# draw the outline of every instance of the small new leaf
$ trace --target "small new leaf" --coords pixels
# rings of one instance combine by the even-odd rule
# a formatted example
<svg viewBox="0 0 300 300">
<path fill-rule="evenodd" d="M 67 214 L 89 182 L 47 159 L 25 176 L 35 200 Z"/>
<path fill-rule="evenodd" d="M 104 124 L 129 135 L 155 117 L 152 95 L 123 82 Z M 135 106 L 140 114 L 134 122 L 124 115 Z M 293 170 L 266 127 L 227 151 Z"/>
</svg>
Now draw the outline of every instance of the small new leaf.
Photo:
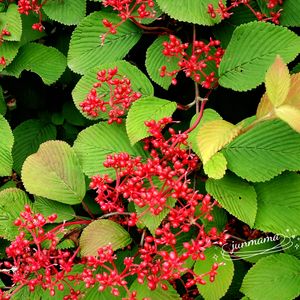
<svg viewBox="0 0 300 300">
<path fill-rule="evenodd" d="M 285 122 L 290 125 L 291 128 L 300 133 L 300 109 L 290 105 L 283 105 L 277 108 L 276 108 L 275 112 L 278 117 Z"/>
<path fill-rule="evenodd" d="M 291 81 L 288 68 L 280 56 L 277 56 L 275 61 L 267 71 L 265 81 L 267 94 L 272 104 L 276 107 L 280 106 L 286 99 L 290 89 Z"/>
</svg>

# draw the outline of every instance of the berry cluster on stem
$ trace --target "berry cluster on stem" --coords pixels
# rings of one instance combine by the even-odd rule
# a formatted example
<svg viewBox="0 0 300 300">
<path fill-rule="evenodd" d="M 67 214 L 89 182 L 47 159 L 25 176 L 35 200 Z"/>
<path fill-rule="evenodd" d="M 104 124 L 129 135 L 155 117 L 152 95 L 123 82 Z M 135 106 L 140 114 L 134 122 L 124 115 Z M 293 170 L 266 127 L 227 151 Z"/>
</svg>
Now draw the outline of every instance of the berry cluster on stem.
<svg viewBox="0 0 300 300">
<path fill-rule="evenodd" d="M 208 44 L 202 41 L 194 40 L 192 44 L 192 52 L 190 55 L 187 50 L 191 44 L 187 43 L 183 43 L 173 35 L 169 36 L 170 41 L 163 42 L 163 55 L 170 58 L 178 60 L 178 65 L 179 69 L 168 71 L 165 65 L 161 67 L 160 77 L 168 76 L 172 77 L 172 84 L 175 85 L 177 84 L 176 76 L 178 72 L 183 71 L 187 77 L 191 77 L 196 83 L 200 83 L 203 87 L 208 89 L 216 86 L 217 80 L 215 72 L 206 73 L 206 71 L 208 64 L 213 64 L 217 68 L 218 68 L 224 53 L 224 50 L 220 46 L 220 41 L 211 39 Z"/>
<path fill-rule="evenodd" d="M 110 124 L 114 122 L 118 123 L 122 123 L 122 117 L 129 108 L 133 102 L 137 100 L 142 96 L 141 93 L 133 91 L 131 85 L 131 81 L 127 78 L 118 74 L 118 69 L 116 66 L 115 68 L 106 70 L 102 70 L 97 73 L 97 78 L 98 82 L 96 82 L 84 101 L 80 105 L 83 112 L 92 117 L 97 117 L 102 112 L 107 112 L 109 117 L 108 123 Z M 100 96 L 96 90 L 101 87 L 103 91 Z"/>
</svg>

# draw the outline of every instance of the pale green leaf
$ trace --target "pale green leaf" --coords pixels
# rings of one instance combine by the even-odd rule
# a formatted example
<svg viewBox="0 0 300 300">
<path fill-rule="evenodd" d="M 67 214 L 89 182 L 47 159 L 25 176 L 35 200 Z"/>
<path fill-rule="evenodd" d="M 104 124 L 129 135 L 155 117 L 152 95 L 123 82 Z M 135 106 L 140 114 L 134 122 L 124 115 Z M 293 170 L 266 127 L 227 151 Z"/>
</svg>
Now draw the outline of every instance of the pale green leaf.
<svg viewBox="0 0 300 300">
<path fill-rule="evenodd" d="M 116 14 L 100 12 L 94 12 L 83 19 L 74 31 L 72 35 L 68 56 L 68 66 L 75 72 L 81 74 L 85 74 L 89 69 L 102 64 L 115 61 L 124 58 L 131 48 L 139 41 L 142 32 L 138 27 L 131 22 L 127 21 L 117 28 L 117 34 L 107 34 L 104 43 L 102 42 L 101 37 L 104 34 L 108 32 L 108 30 L 102 23 L 102 19 L 107 19 L 114 24 L 120 23 L 120 19 Z"/>
<path fill-rule="evenodd" d="M 255 189 L 251 186 L 245 181 L 232 174 L 228 174 L 219 180 L 209 179 L 206 182 L 206 188 L 207 192 L 215 198 L 226 210 L 239 219 L 248 224 L 252 227 L 254 224 L 257 211 L 257 199 Z"/>
<path fill-rule="evenodd" d="M 36 153 L 29 156 L 24 162 L 22 170 L 22 180 L 27 191 L 33 194 L 68 204 L 76 204 L 81 202 L 85 194 L 85 179 L 81 169 L 79 161 L 74 151 L 67 143 L 60 141 L 49 141 L 40 145 L 39 149 Z"/>
<path fill-rule="evenodd" d="M 227 160 L 228 165 L 228 169 L 237 174 L 237 175 L 250 181 L 256 182 L 269 180 L 286 170 L 292 170 L 290 171 L 300 170 L 300 158 L 299 154 L 300 144 L 300 135 L 283 122 L 279 120 L 274 120 L 270 121 L 266 121 L 258 124 L 252 129 L 236 138 L 233 142 L 226 146 L 222 152 Z"/>
<path fill-rule="evenodd" d="M 53 214 L 57 214 L 57 219 L 54 221 L 57 223 L 73 219 L 76 215 L 72 207 L 69 205 L 38 196 L 35 196 L 35 201 L 33 206 L 36 212 L 43 214 L 45 216 L 49 216 Z"/>
<path fill-rule="evenodd" d="M 222 153 L 216 153 L 209 159 L 207 163 L 203 166 L 205 174 L 210 178 L 217 179 L 221 179 L 225 174 L 227 167 L 227 163 L 226 159 Z"/>
<path fill-rule="evenodd" d="M 219 16 L 212 18 L 208 12 L 208 5 L 211 4 L 216 8 L 218 7 L 218 0 L 184 0 L 186 1 L 178 0 L 157 0 L 158 4 L 162 10 L 173 18 L 178 20 L 197 24 L 202 25 L 213 25 L 217 23 L 221 20 Z"/>
<path fill-rule="evenodd" d="M 4 239 L 13 240 L 19 233 L 18 227 L 13 224 L 15 220 L 20 217 L 20 213 L 24 210 L 24 206 L 30 204 L 30 200 L 25 192 L 19 189 L 15 188 L 9 188 L 0 192 L 0 236 L 6 238 Z"/>
<path fill-rule="evenodd" d="M 111 245 L 112 249 L 116 250 L 124 247 L 131 243 L 131 238 L 129 234 L 122 226 L 117 223 L 110 220 L 96 220 L 87 226 L 83 231 L 80 238 L 80 244 L 81 254 L 84 256 L 97 256 L 98 253 L 97 250 L 102 247 L 106 246 Z"/>
<path fill-rule="evenodd" d="M 290 89 L 291 81 L 288 67 L 281 58 L 280 56 L 277 56 L 274 62 L 268 70 L 266 74 L 265 80 L 266 90 L 268 97 L 273 105 L 277 107 L 283 103 L 286 99 Z"/>
<path fill-rule="evenodd" d="M 197 140 L 202 159 L 205 165 L 211 157 L 220 150 L 227 144 L 231 142 L 240 132 L 240 127 L 232 124 L 224 120 L 217 120 L 205 123 L 199 130 L 197 136 Z"/>
<path fill-rule="evenodd" d="M 172 78 L 171 76 L 167 76 L 161 77 L 160 75 L 162 66 L 166 66 L 168 71 L 172 71 L 178 69 L 178 65 L 179 59 L 175 57 L 169 58 L 162 54 L 164 48 L 162 43 L 169 40 L 168 36 L 159 36 L 147 50 L 146 57 L 146 63 L 145 61 L 147 72 L 152 80 L 156 83 L 162 87 L 167 90 L 171 84 Z"/>
<path fill-rule="evenodd" d="M 280 55 L 286 63 L 291 62 L 298 54 L 300 50 L 300 37 L 286 28 L 263 22 L 252 22 L 240 26 L 235 30 L 221 62 L 219 72 L 220 79 L 219 80 L 220 85 L 238 91 L 245 91 L 254 88 L 263 82 L 265 74 L 268 68 L 274 61 L 276 55 Z"/>
<path fill-rule="evenodd" d="M 198 260 L 195 264 L 194 268 L 194 272 L 198 275 L 206 273 L 210 271 L 214 263 L 220 264 L 217 270 L 217 274 L 213 283 L 209 282 L 209 276 L 203 278 L 207 283 L 204 285 L 197 285 L 199 292 L 205 300 L 215 300 L 219 299 L 225 295 L 232 281 L 234 273 L 234 266 L 229 254 L 219 247 L 213 246 L 213 247 L 206 249 L 204 253 L 206 258 L 205 260 Z"/>
<path fill-rule="evenodd" d="M 66 25 L 73 25 L 77 24 L 85 17 L 86 7 L 86 0 L 51 0 L 53 1 L 48 1 L 43 5 L 43 9 L 44 11 L 50 19 L 54 20 Z"/>
<path fill-rule="evenodd" d="M 66 59 L 64 55 L 55 48 L 36 43 L 28 43 L 21 47 L 17 56 L 9 66 L 5 70 L 5 74 L 11 75 L 16 77 L 20 76 L 23 70 L 31 71 L 38 74 L 42 79 L 45 84 L 50 85 L 58 80 L 65 70 L 66 66 Z"/>
<path fill-rule="evenodd" d="M 16 172 L 20 174 L 23 163 L 27 157 L 31 154 L 36 152 L 42 143 L 48 140 L 55 140 L 56 136 L 56 130 L 55 126 L 49 123 L 45 122 L 41 120 L 36 120 L 32 119 L 24 122 L 17 126 L 13 131 L 15 141 L 12 152 L 13 158 L 13 167 Z"/>
<path fill-rule="evenodd" d="M 133 156 L 146 156 L 146 155 L 141 144 L 138 144 L 132 147 L 126 133 L 125 126 L 117 124 L 112 124 L 110 125 L 105 122 L 101 122 L 101 123 L 91 126 L 80 132 L 74 143 L 73 147 L 78 157 L 82 167 L 82 169 L 87 176 L 93 176 L 99 174 L 107 174 L 114 177 L 116 172 L 112 168 L 108 169 L 103 166 L 103 163 L 108 155 L 121 152 L 126 152 Z"/>
<path fill-rule="evenodd" d="M 300 201 L 299 203 L 300 195 L 300 175 L 293 173 L 286 173 L 277 177 L 270 181 L 263 183 L 259 183 L 254 186 L 257 193 L 258 205 L 257 214 L 254 227 L 264 231 L 268 231 L 285 236 L 300 235 Z"/>
<path fill-rule="evenodd" d="M 274 114 L 274 107 L 269 98 L 267 94 L 265 93 L 262 97 L 259 103 L 257 108 L 256 115 L 257 119 L 262 119 L 271 118 Z"/>
<path fill-rule="evenodd" d="M 9 124 L 5 118 L 1 115 L 0 116 L 0 168 L 0 176 L 7 176 L 11 175 L 12 169 L 13 160 L 12 157 L 12 150 L 14 141 L 14 137 L 11 129 Z"/>
<path fill-rule="evenodd" d="M 292 300 L 296 298 L 300 295 L 300 260 L 288 254 L 275 254 L 261 259 L 249 270 L 244 279 L 242 284 L 241 291 L 252 300 Z"/>
<path fill-rule="evenodd" d="M 278 117 L 285 122 L 292 128 L 299 133 L 300 133 L 300 109 L 297 108 L 290 105 L 281 105 L 281 106 L 275 109 L 275 112 Z"/>
<path fill-rule="evenodd" d="M 115 61 L 113 62 L 104 64 L 91 69 L 80 79 L 73 91 L 72 94 L 74 102 L 77 108 L 86 118 L 91 119 L 108 119 L 108 113 L 99 112 L 99 117 L 89 117 L 86 113 L 82 112 L 80 105 L 86 98 L 91 89 L 94 89 L 93 84 L 97 82 L 97 73 L 102 70 L 107 70 L 116 67 L 118 68 L 118 74 L 127 78 L 131 81 L 131 86 L 133 91 L 142 93 L 142 97 L 151 96 L 154 94 L 154 89 L 151 83 L 144 73 L 142 72 L 136 67 L 126 61 Z M 107 101 L 109 98 L 110 87 L 107 84 L 103 84 L 101 87 L 96 89 L 99 95 L 108 94 L 104 97 Z"/>
<path fill-rule="evenodd" d="M 140 140 L 150 136 L 149 129 L 144 123 L 152 120 L 158 121 L 163 118 L 172 116 L 177 107 L 177 103 L 166 100 L 154 97 L 147 97 L 139 100 L 134 103 L 129 111 L 126 122 L 126 128 L 128 136 L 132 145 Z"/>
<path fill-rule="evenodd" d="M 297 107 L 299 110 L 300 108 L 300 73 L 296 73 L 298 74 L 292 74 L 291 77 L 291 84 L 289 92 L 286 100 L 284 104 L 288 104 Z"/>
</svg>

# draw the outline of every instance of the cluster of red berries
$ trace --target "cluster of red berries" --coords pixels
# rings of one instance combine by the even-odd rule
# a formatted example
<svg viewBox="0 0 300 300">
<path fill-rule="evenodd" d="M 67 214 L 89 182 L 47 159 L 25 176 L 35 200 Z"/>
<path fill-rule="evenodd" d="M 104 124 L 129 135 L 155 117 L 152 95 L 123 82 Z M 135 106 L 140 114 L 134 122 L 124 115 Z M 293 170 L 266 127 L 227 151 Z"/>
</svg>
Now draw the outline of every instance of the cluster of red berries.
<svg viewBox="0 0 300 300">
<path fill-rule="evenodd" d="M 270 16 L 268 16 L 260 11 L 256 11 L 251 5 L 251 1 L 249 0 L 231 0 L 231 4 L 227 7 L 226 6 L 223 2 L 224 1 L 220 0 L 218 4 L 218 8 L 216 10 L 211 3 L 208 6 L 208 13 L 212 16 L 210 17 L 214 18 L 218 15 L 220 15 L 222 19 L 226 19 L 231 17 L 230 16 L 234 13 L 230 11 L 233 10 L 231 9 L 238 7 L 239 5 L 243 5 L 247 7 L 256 17 L 259 21 L 270 21 L 276 24 L 279 24 L 279 19 L 281 15 L 282 9 L 277 10 L 279 11 L 274 11 L 272 10 L 278 6 L 283 4 L 283 0 L 265 0 L 267 1 L 266 5 L 267 7 L 270 11 Z"/>
<path fill-rule="evenodd" d="M 42 24 L 42 14 L 41 10 L 43 5 L 47 2 L 47 0 L 42 3 L 44 4 L 40 4 L 39 1 L 39 0 L 19 0 L 18 3 L 18 10 L 20 14 L 30 15 L 29 14 L 31 11 L 39 16 L 39 22 L 32 25 L 32 29 L 37 30 L 41 32 L 44 30 L 44 26 Z"/>
<path fill-rule="evenodd" d="M 174 58 L 178 59 L 178 63 L 179 69 L 168 71 L 166 66 L 162 66 L 160 74 L 161 77 L 168 76 L 172 76 L 172 84 L 176 85 L 177 81 L 175 77 L 178 72 L 183 71 L 187 77 L 191 77 L 195 82 L 200 83 L 203 87 L 208 89 L 215 87 L 217 80 L 215 72 L 212 72 L 208 74 L 204 71 L 206 70 L 208 64 L 212 63 L 218 68 L 224 53 L 224 50 L 220 46 L 220 41 L 216 40 L 210 39 L 209 43 L 204 43 L 203 41 L 199 41 L 195 40 L 192 45 L 192 55 L 187 50 L 189 47 L 189 43 L 183 43 L 173 35 L 170 35 L 170 40 L 168 43 L 167 41 L 163 43 L 163 55 L 167 57 Z"/>
<path fill-rule="evenodd" d="M 107 112 L 109 117 L 108 123 L 110 124 L 114 122 L 122 123 L 122 116 L 124 116 L 126 110 L 128 110 L 132 103 L 137 100 L 141 97 L 141 93 L 133 91 L 131 85 L 131 81 L 124 76 L 119 75 L 117 67 L 106 70 L 102 70 L 97 73 L 97 78 L 98 82 L 96 82 L 84 101 L 80 105 L 83 112 L 92 117 L 98 117 L 100 112 Z M 102 93 L 100 96 L 97 91 L 98 88 L 102 88 Z"/>
<path fill-rule="evenodd" d="M 138 21 L 144 19 L 150 18 L 154 18 L 156 14 L 154 8 L 155 4 L 153 0 L 103 0 L 102 2 L 105 7 L 111 6 L 113 10 L 118 11 L 118 15 L 121 19 L 118 24 L 112 24 L 109 20 L 105 19 L 102 20 L 103 25 L 108 29 L 108 33 L 115 34 L 117 33 L 117 28 L 127 20 L 129 19 L 134 21 Z M 107 34 L 107 33 L 101 36 L 103 43 Z"/>
</svg>

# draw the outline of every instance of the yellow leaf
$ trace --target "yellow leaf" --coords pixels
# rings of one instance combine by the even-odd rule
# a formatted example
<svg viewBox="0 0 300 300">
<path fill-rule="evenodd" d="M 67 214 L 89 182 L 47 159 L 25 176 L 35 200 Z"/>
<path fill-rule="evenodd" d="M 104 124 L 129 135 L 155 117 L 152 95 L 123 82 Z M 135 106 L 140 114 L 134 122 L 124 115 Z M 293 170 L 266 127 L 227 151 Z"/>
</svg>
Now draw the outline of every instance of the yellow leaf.
<svg viewBox="0 0 300 300">
<path fill-rule="evenodd" d="M 293 74 L 291 77 L 291 84 L 289 92 L 285 102 L 284 103 L 284 104 L 288 104 L 297 107 L 299 110 L 300 108 L 300 73 L 296 73 L 298 74 Z"/>
<path fill-rule="evenodd" d="M 290 87 L 290 76 L 288 68 L 279 55 L 275 60 L 275 61 L 267 71 L 265 81 L 267 94 L 272 104 L 276 107 L 280 106 L 285 101 L 289 91 Z"/>
<path fill-rule="evenodd" d="M 204 164 L 206 164 L 210 158 L 227 144 L 233 140 L 240 132 L 241 126 L 237 126 L 230 123 L 224 120 L 217 120 L 205 123 L 200 129 L 197 135 L 197 142 L 201 155 Z"/>
<path fill-rule="evenodd" d="M 274 106 L 273 105 L 269 99 L 268 95 L 265 93 L 261 99 L 261 100 L 258 106 L 256 114 L 257 118 L 257 119 L 261 119 L 267 117 L 265 116 L 270 116 L 272 115 L 274 110 Z"/>
<path fill-rule="evenodd" d="M 227 167 L 227 162 L 225 157 L 221 152 L 217 152 L 219 153 L 214 154 L 208 162 L 203 166 L 205 174 L 207 174 L 209 178 L 217 179 L 221 179 L 225 175 Z"/>
<path fill-rule="evenodd" d="M 288 124 L 292 128 L 296 131 L 300 133 L 300 109 L 297 108 L 290 105 L 283 105 L 278 108 L 275 110 L 277 116 L 282 120 Z"/>
</svg>

